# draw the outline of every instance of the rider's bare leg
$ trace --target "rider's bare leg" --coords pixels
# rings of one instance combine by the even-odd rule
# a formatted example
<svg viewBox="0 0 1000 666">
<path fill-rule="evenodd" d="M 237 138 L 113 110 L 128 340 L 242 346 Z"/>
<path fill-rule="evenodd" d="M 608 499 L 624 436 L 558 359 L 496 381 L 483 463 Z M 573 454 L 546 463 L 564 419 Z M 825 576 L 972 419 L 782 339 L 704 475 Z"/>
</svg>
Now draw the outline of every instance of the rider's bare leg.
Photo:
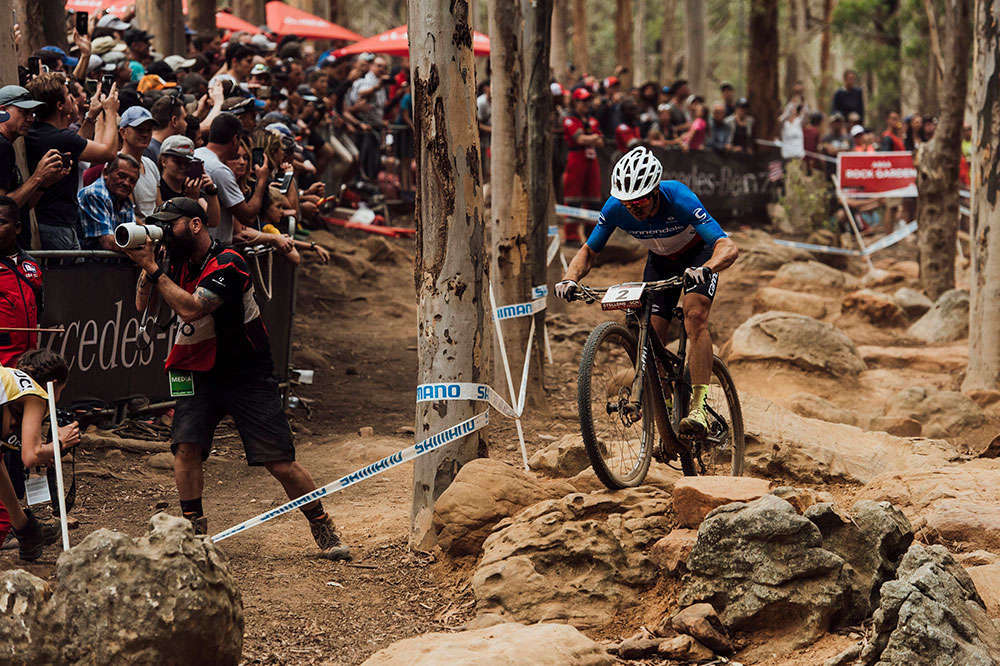
<svg viewBox="0 0 1000 666">
<path fill-rule="evenodd" d="M 684 324 L 688 339 L 687 357 L 692 385 L 703 385 L 709 383 L 711 374 L 713 347 L 711 337 L 707 325 L 711 304 L 711 300 L 705 296 L 695 293 L 688 293 L 683 296 L 682 303 L 684 314 Z"/>
</svg>

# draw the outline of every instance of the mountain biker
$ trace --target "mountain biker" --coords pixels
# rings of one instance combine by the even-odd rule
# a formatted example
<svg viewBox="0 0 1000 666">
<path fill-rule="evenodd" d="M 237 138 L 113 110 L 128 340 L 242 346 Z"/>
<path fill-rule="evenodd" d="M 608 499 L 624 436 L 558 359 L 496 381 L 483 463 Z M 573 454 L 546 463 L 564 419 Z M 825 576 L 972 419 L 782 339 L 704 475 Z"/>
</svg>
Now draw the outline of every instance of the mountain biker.
<svg viewBox="0 0 1000 666">
<path fill-rule="evenodd" d="M 706 395 L 711 373 L 713 346 L 707 323 L 718 282 L 718 273 L 731 265 L 738 256 L 738 248 L 703 206 L 695 194 L 683 183 L 671 180 L 661 181 L 662 165 L 649 149 L 639 146 L 626 153 L 614 166 L 611 182 L 611 196 L 604 205 L 596 227 L 570 263 L 562 279 L 555 287 L 557 296 L 571 300 L 581 279 L 588 274 L 598 253 L 602 250 L 616 228 L 620 228 L 647 246 L 649 250 L 642 280 L 647 283 L 684 275 L 683 299 L 684 325 L 689 341 L 688 354 L 692 391 L 688 414 L 679 425 L 680 434 L 690 439 L 707 435 Z M 682 288 L 655 292 L 651 313 L 652 324 L 663 343 L 667 342 L 669 320 Z"/>
</svg>

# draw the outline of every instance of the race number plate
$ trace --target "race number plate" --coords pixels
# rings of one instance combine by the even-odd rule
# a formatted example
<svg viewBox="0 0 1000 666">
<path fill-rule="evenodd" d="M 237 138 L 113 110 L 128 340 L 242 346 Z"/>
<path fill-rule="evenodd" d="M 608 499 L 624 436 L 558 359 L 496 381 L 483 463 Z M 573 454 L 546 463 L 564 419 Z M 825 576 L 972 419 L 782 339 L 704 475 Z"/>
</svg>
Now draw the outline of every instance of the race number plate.
<svg viewBox="0 0 1000 666">
<path fill-rule="evenodd" d="M 602 300 L 601 305 L 603 310 L 618 310 L 639 308 L 641 301 L 641 295 L 645 287 L 645 283 L 639 282 L 625 283 L 610 287 Z"/>
</svg>

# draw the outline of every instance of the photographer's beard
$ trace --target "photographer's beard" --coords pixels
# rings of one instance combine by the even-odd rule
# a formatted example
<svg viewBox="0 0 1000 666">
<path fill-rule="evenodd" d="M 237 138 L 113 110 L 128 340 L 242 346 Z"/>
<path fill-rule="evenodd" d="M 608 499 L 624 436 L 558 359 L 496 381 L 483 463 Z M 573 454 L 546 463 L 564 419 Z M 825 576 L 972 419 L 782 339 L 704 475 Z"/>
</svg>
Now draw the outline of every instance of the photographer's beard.
<svg viewBox="0 0 1000 666">
<path fill-rule="evenodd" d="M 172 266 L 179 267 L 190 260 L 196 248 L 196 239 L 192 233 L 189 225 L 185 225 L 183 232 L 179 235 L 174 233 L 172 229 L 168 229 L 164 235 L 163 243 Z"/>
</svg>

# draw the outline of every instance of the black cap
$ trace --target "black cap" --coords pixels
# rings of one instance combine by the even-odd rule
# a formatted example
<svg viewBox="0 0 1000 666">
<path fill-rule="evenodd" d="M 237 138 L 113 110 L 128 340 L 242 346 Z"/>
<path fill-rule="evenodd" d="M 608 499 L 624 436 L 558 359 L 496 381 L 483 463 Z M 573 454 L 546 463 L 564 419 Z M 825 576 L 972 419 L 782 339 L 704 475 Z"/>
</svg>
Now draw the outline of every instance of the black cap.
<svg viewBox="0 0 1000 666">
<path fill-rule="evenodd" d="M 139 29 L 129 29 L 124 32 L 123 39 L 126 44 L 131 44 L 135 42 L 150 42 L 152 38 L 150 34 L 143 30 Z"/>
<path fill-rule="evenodd" d="M 205 211 L 200 204 L 192 199 L 185 197 L 175 197 L 165 202 L 152 214 L 147 218 L 160 222 L 172 222 L 177 219 L 183 217 L 198 218 L 205 220 L 207 216 Z"/>
</svg>

